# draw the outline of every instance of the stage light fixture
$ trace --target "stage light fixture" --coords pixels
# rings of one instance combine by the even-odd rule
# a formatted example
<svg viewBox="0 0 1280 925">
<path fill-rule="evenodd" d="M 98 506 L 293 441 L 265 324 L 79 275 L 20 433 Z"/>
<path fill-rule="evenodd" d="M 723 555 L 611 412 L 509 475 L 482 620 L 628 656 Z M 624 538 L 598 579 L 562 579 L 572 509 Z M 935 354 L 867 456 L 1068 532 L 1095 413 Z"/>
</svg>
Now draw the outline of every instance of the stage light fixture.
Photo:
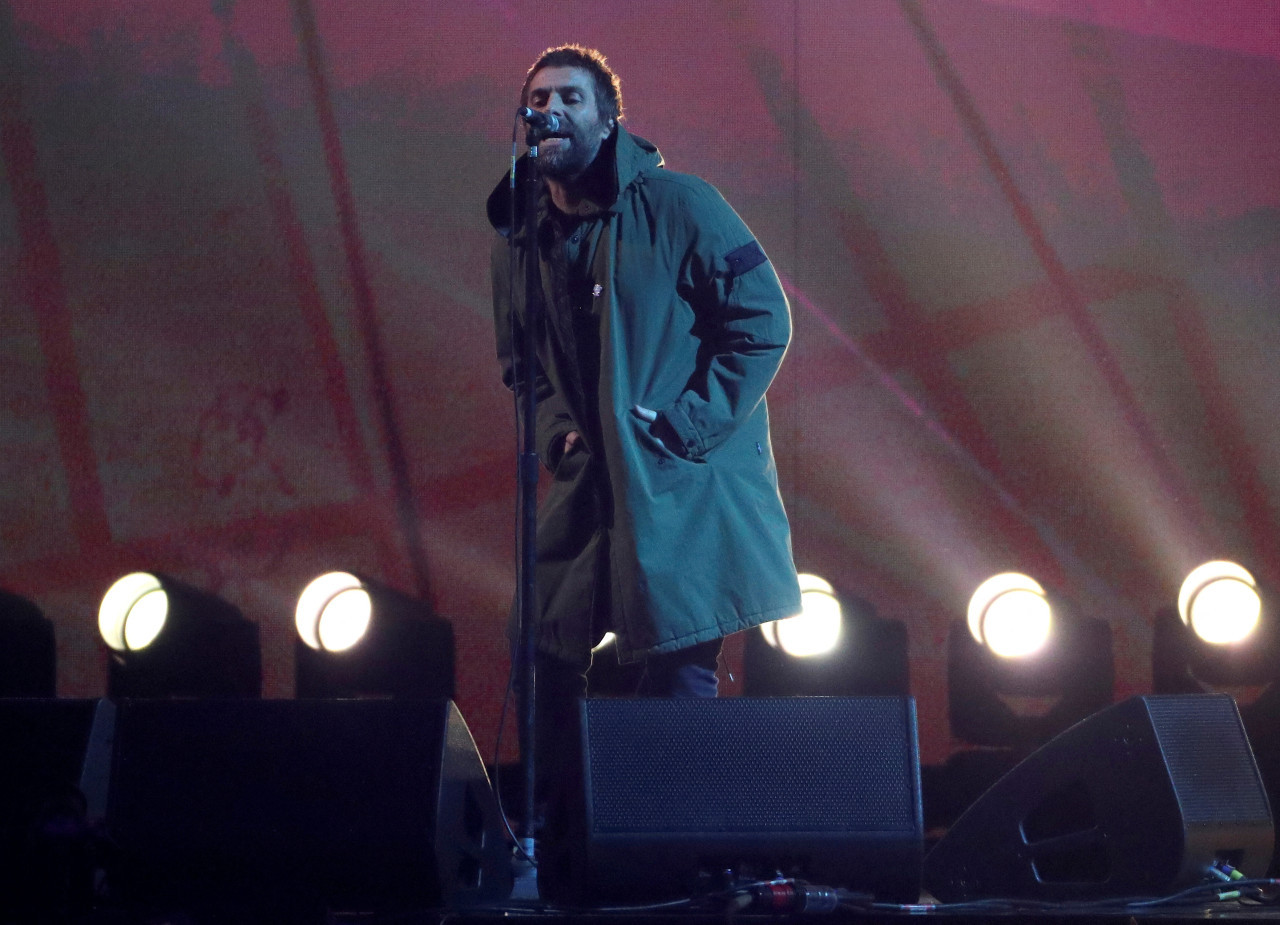
<svg viewBox="0 0 1280 925">
<path fill-rule="evenodd" d="M 1006 572 L 982 583 L 971 598 L 966 621 L 954 621 L 948 640 L 949 709 L 953 734 L 972 745 L 1025 748 L 1040 745 L 1067 727 L 1111 703 L 1114 677 L 1110 628 L 1104 621 L 1081 616 L 1063 599 L 1051 596 L 1031 577 Z"/>
<path fill-rule="evenodd" d="M 0 590 L 0 697 L 54 697 L 56 685 L 56 649 L 53 625 L 30 600 L 7 591 Z"/>
<path fill-rule="evenodd" d="M 1182 622 L 1190 627 L 1201 640 L 1218 645 L 1226 645 L 1243 642 L 1256 630 L 1261 614 L 1262 604 L 1256 581 L 1245 568 L 1234 562 L 1215 560 L 1201 565 L 1188 574 L 1180 589 L 1178 601 L 1178 612 Z"/>
<path fill-rule="evenodd" d="M 216 596 L 164 575 L 148 572 L 134 572 L 120 578 L 108 589 L 99 606 L 98 623 L 101 637 L 110 649 L 108 686 L 109 696 L 123 698 L 180 697 L 259 697 L 261 693 L 261 657 L 257 625 L 244 617 L 238 608 Z"/>
<path fill-rule="evenodd" d="M 795 616 L 766 624 L 746 635 L 744 657 L 744 692 L 749 696 L 816 696 L 907 695 L 909 686 L 906 628 L 901 622 L 880 618 L 869 601 L 839 592 L 827 581 L 816 575 L 800 574 L 803 612 Z"/>
<path fill-rule="evenodd" d="M 1153 687 L 1156 693 L 1201 693 L 1233 688 L 1248 700 L 1246 688 L 1272 685 L 1280 676 L 1280 630 L 1270 601 L 1248 570 L 1233 562 L 1218 560 L 1203 564 L 1190 572 L 1180 587 L 1176 608 L 1169 606 L 1160 609 L 1155 617 L 1152 656 Z M 1241 709 L 1247 713 L 1249 704 L 1243 703 Z"/>
<path fill-rule="evenodd" d="M 309 698 L 390 697 L 416 699 L 451 699 L 454 694 L 454 637 L 450 622 L 433 614 L 428 605 L 363 576 L 337 570 L 315 577 L 300 594 L 295 613 L 297 633 L 295 674 L 297 697 Z"/>
<path fill-rule="evenodd" d="M 947 826 L 1000 777 L 1035 749 L 1066 729 L 1113 702 L 1114 670 L 1111 632 L 1107 622 L 1081 615 L 1064 599 L 1050 593 L 1028 576 L 1005 573 L 982 583 L 971 599 L 966 618 L 953 621 L 948 638 L 948 704 L 951 732 L 962 745 L 943 765 L 922 769 L 927 827 Z"/>
<path fill-rule="evenodd" d="M 802 611 L 794 616 L 761 625 L 761 633 L 766 643 L 793 657 L 806 658 L 827 654 L 836 648 L 840 641 L 842 618 L 842 608 L 833 586 L 822 577 L 802 572 L 798 577 L 801 593 Z"/>
<path fill-rule="evenodd" d="M 346 651 L 359 642 L 367 633 L 372 614 L 372 602 L 368 592 L 360 578 L 350 573 L 341 571 L 322 574 L 309 583 L 300 596 L 295 613 L 295 623 L 300 639 L 312 649 L 334 652 Z"/>
<path fill-rule="evenodd" d="M 129 574 L 117 580 L 104 596 L 99 609 L 99 628 L 103 638 L 111 648 L 120 651 L 135 651 L 143 649 L 152 642 L 163 628 L 168 612 L 168 597 L 159 578 L 153 574 L 140 572 Z"/>
<path fill-rule="evenodd" d="M 1002 658 L 1019 658 L 1032 655 L 1041 650 L 1049 638 L 1052 624 L 1052 611 L 1043 587 L 1031 577 L 1018 573 L 1002 573 L 985 580 L 973 593 L 968 606 L 967 625 L 974 640 Z"/>
</svg>

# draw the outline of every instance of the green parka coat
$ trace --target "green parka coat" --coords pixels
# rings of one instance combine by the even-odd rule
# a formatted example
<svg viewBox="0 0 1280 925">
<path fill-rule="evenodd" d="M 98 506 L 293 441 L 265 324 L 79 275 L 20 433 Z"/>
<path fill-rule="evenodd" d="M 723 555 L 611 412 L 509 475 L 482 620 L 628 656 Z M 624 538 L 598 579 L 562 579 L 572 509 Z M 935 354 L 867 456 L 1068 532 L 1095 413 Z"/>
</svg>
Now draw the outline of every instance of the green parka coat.
<svg viewBox="0 0 1280 925">
<path fill-rule="evenodd" d="M 713 187 L 696 177 L 666 170 L 657 148 L 619 126 L 600 154 L 615 158 L 616 198 L 606 206 L 591 268 L 600 320 L 599 444 L 556 455 L 570 430 L 588 434 L 567 379 L 566 358 L 545 320 L 537 329 L 538 449 L 554 479 L 539 509 L 536 580 L 539 649 L 568 661 L 584 663 L 599 628 L 613 629 L 623 662 L 700 643 L 799 612 L 800 599 L 787 520 L 778 489 L 765 395 L 785 352 L 791 331 L 789 307 L 775 272 L 743 221 Z M 489 197 L 488 215 L 497 231 L 492 261 L 497 347 L 505 383 L 512 388 L 516 381 L 512 344 L 526 334 L 523 285 L 526 249 L 520 203 L 513 237 L 508 174 Z M 546 259 L 540 261 L 546 305 L 555 305 Z M 637 405 L 660 412 L 658 425 L 648 424 L 631 410 Z M 510 287 L 508 239 L 516 249 L 515 292 Z"/>
</svg>

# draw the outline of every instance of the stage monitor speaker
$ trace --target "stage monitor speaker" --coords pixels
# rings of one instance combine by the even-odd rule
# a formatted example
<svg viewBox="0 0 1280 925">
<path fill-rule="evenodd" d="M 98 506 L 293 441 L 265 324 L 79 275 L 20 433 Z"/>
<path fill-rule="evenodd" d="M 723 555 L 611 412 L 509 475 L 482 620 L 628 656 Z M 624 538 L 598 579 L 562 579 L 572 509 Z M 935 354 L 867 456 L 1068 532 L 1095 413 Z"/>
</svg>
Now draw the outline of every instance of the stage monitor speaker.
<svg viewBox="0 0 1280 925">
<path fill-rule="evenodd" d="M 917 901 L 923 847 L 915 703 L 906 697 L 583 700 L 581 707 L 586 833 L 577 860 L 586 897 L 593 901 L 645 901 L 689 895 L 731 871 L 739 878 L 795 877 L 813 883 L 868 892 L 889 901 Z"/>
<path fill-rule="evenodd" d="M 1205 879 L 1206 867 L 1221 859 L 1250 876 L 1265 876 L 1273 848 L 1273 827 L 1268 800 L 1234 701 L 1227 695 L 1138 696 L 1108 708 L 1066 730 L 1018 764 L 968 808 L 930 852 L 924 864 L 924 887 L 944 903 L 989 898 L 1020 898 L 1056 901 L 1167 894 Z"/>
<path fill-rule="evenodd" d="M 7 921 L 14 915 L 32 921 L 58 914 L 70 915 L 88 910 L 93 898 L 93 879 L 99 860 L 91 826 L 104 817 L 115 714 L 114 704 L 105 700 L 0 699 L 0 917 Z"/>
<path fill-rule="evenodd" d="M 475 905 L 507 898 L 512 885 L 508 842 L 481 759 L 465 723 L 452 701 L 330 700 L 219 701 L 125 701 L 121 705 L 106 827 L 121 853 L 112 891 L 123 904 L 183 912 L 214 909 L 216 914 L 257 916 L 257 920 L 305 919 L 318 911 L 378 912 Z"/>
</svg>

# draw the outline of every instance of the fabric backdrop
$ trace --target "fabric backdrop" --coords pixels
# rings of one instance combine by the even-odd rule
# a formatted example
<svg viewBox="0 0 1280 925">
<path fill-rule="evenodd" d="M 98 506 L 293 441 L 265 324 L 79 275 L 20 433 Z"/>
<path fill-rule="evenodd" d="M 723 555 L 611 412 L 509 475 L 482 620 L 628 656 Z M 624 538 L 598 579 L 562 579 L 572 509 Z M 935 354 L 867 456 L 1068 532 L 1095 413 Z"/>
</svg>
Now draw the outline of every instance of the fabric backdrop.
<svg viewBox="0 0 1280 925">
<path fill-rule="evenodd" d="M 771 395 L 777 457 L 799 564 L 907 624 L 925 760 L 941 760 L 952 747 L 945 711 L 945 635 L 979 580 L 1000 569 L 1024 569 L 1113 627 L 1119 696 L 1149 690 L 1151 620 L 1193 564 L 1230 555 L 1273 583 L 1280 574 L 1280 363 L 1280 14 L 1272 0 L 800 0 L 589 2 L 346 0 L 0 0 L 0 586 L 33 599 L 56 624 L 61 696 L 101 696 L 107 661 L 95 628 L 96 601 L 128 569 L 159 569 L 228 598 L 261 626 L 267 697 L 293 694 L 293 603 L 306 580 L 324 569 L 357 569 L 427 599 L 457 630 L 459 706 L 486 754 L 493 746 L 508 663 L 502 631 L 514 584 L 514 413 L 493 359 L 483 198 L 506 167 L 523 71 L 544 46 L 573 40 L 602 48 L 622 78 L 628 126 L 659 144 L 670 165 L 714 182 L 759 235 L 792 297 L 796 338 Z"/>
</svg>

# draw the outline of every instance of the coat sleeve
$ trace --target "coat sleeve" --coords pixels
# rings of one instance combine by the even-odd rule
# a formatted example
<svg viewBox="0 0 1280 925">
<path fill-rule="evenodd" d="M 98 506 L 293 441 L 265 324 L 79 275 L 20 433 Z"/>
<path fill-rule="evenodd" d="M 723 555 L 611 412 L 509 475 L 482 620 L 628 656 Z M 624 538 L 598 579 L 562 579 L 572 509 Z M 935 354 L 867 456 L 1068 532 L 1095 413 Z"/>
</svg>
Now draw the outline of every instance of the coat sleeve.
<svg viewBox="0 0 1280 925">
<path fill-rule="evenodd" d="M 523 398 L 527 380 L 522 373 L 522 363 L 517 346 L 522 342 L 524 331 L 520 314 L 511 310 L 510 257 L 509 246 L 505 238 L 497 236 L 491 253 L 491 272 L 496 342 L 503 384 L 516 394 L 517 399 Z M 539 363 L 535 371 L 534 384 L 537 407 L 537 425 L 536 444 L 542 464 L 553 471 L 558 463 L 564 437 L 578 427 L 562 398 Z"/>
<path fill-rule="evenodd" d="M 679 282 L 682 297 L 693 307 L 700 344 L 698 365 L 684 392 L 662 414 L 688 458 L 700 458 L 720 444 L 759 406 L 780 365 L 791 335 L 790 309 L 775 270 L 744 222 L 714 188 L 705 185 L 686 202 L 684 229 L 688 247 Z"/>
</svg>

